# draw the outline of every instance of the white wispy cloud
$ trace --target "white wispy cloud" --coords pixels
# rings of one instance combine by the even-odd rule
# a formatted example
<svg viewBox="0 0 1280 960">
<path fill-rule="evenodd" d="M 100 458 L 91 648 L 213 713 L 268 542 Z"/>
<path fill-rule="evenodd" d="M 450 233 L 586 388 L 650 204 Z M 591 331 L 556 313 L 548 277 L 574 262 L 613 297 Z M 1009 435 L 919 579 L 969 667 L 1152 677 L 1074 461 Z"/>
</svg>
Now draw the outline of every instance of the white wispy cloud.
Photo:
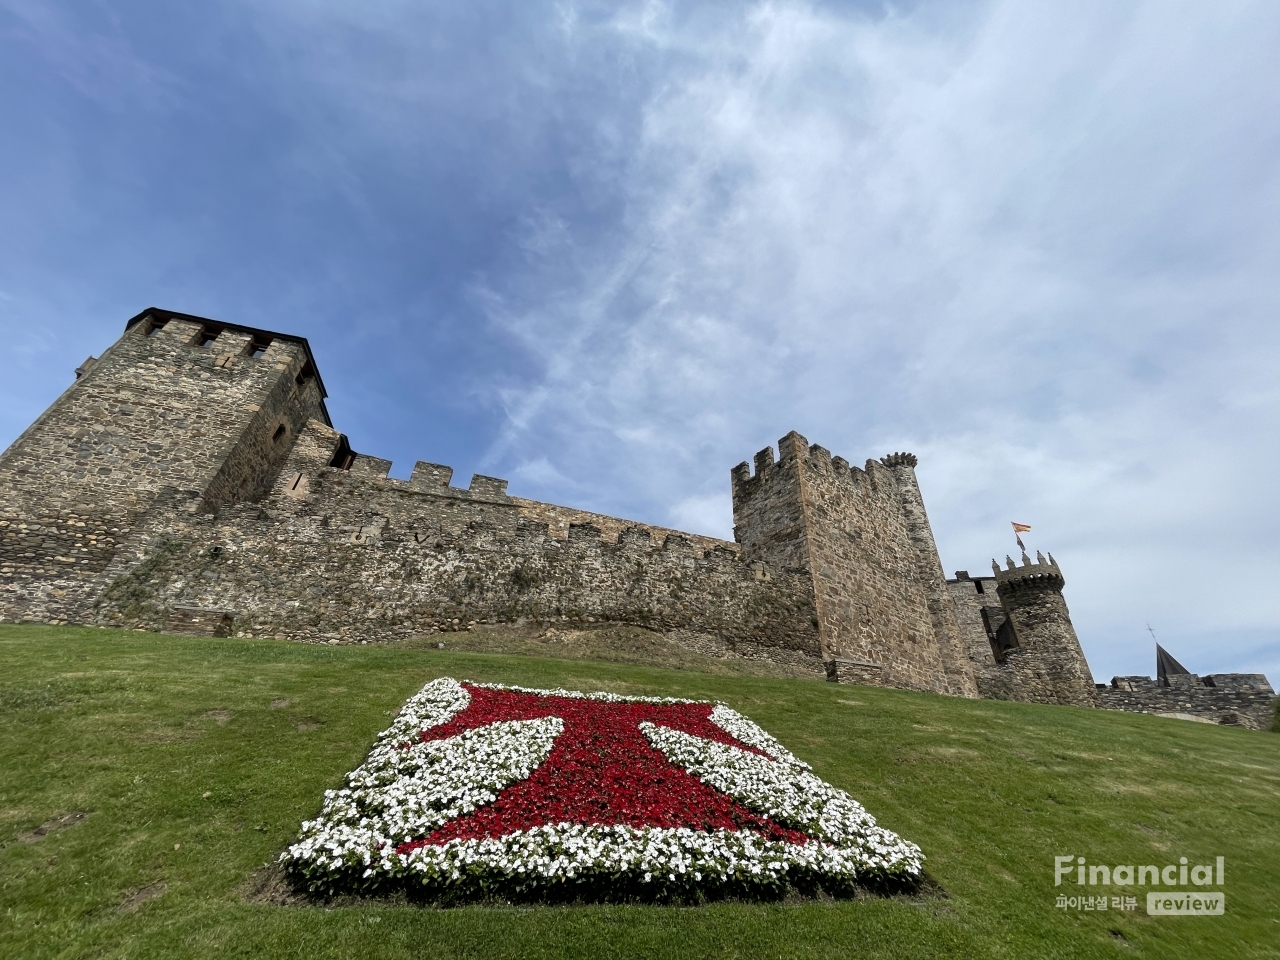
<svg viewBox="0 0 1280 960">
<path fill-rule="evenodd" d="M 801 4 L 761 3 L 739 17 L 680 25 L 652 4 L 594 29 L 576 42 L 608 44 L 617 32 L 671 65 L 644 105 L 637 151 L 616 180 L 626 208 L 608 239 L 586 249 L 568 228 L 530 232 L 527 267 L 486 286 L 491 321 L 541 360 L 542 377 L 504 392 L 511 418 L 494 454 L 513 464 L 537 450 L 567 475 L 596 477 L 604 504 L 725 536 L 730 528 L 726 468 L 793 427 L 854 460 L 906 446 L 916 450 L 945 560 L 978 569 L 1004 548 L 1008 519 L 1027 519 L 1068 569 L 1070 601 L 1097 672 L 1140 669 L 1149 657 L 1148 618 L 1201 670 L 1234 668 L 1258 630 L 1280 630 L 1280 601 L 1267 584 L 1280 568 L 1271 484 L 1278 413 L 1276 163 L 1266 148 L 1277 139 L 1276 12 L 1259 4 L 993 4 L 969 7 L 965 21 L 931 19 L 926 10 L 874 18 Z M 1208 586 L 1236 583 L 1226 603 Z"/>
<path fill-rule="evenodd" d="M 0 0 L 0 13 L 7 14 L 10 21 L 5 32 L 38 52 L 63 80 L 81 96 L 97 101 L 115 111 L 141 104 L 148 108 L 172 108 L 180 101 L 176 77 L 156 65 L 131 43 L 120 26 L 119 19 L 105 4 L 81 17 L 38 0 Z"/>
<path fill-rule="evenodd" d="M 979 570 L 1007 549 L 1009 519 L 1032 523 L 1035 543 L 1064 563 L 1072 613 L 1097 676 L 1151 670 L 1147 621 L 1190 669 L 1280 671 L 1276 476 L 1280 384 L 1280 176 L 1280 8 L 1261 2 L 926 2 L 897 6 L 824 3 L 498 2 L 451 4 L 228 0 L 183 12 L 0 0 L 1 43 L 40 97 L 35 117 L 14 99 L 5 115 L 35 146 L 0 151 L 8 238 L 1 325 L 22 348 L 0 423 L 13 436 L 38 412 L 29 387 L 68 377 L 91 325 L 105 343 L 123 318 L 151 301 L 306 332 L 316 343 L 337 414 L 361 449 L 442 459 L 429 436 L 512 482 L 511 492 L 730 537 L 729 468 L 793 428 L 852 461 L 912 449 L 946 567 Z"/>
</svg>

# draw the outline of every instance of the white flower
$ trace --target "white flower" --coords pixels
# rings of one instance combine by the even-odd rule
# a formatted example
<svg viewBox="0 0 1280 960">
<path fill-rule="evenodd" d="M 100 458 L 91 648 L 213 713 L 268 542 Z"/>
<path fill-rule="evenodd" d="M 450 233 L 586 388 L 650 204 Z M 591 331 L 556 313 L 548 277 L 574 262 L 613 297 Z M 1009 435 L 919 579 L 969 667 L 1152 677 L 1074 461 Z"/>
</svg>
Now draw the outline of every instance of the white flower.
<svg viewBox="0 0 1280 960">
<path fill-rule="evenodd" d="M 848 794 L 823 781 L 778 745 L 785 757 L 774 760 L 729 745 L 721 744 L 647 722 L 639 724 L 650 743 L 672 761 L 711 786 L 734 797 L 749 808 L 787 826 L 839 847 L 860 853 L 868 865 L 919 876 L 921 855 L 919 847 L 878 826 L 872 816 Z"/>
<path fill-rule="evenodd" d="M 314 892 L 407 880 L 436 889 L 459 883 L 511 883 L 517 891 L 550 884 L 602 881 L 637 884 L 657 890 L 690 892 L 710 884 L 776 885 L 802 876 L 827 882 L 920 877 L 922 856 L 918 847 L 884 829 L 849 795 L 826 783 L 759 726 L 721 703 L 712 707 L 711 720 L 727 733 L 766 756 L 646 722 L 639 725 L 652 747 L 711 787 L 733 796 L 747 807 L 813 839 L 801 844 L 771 839 L 757 832 L 554 822 L 485 839 L 458 839 L 397 851 L 409 841 L 420 840 L 448 822 L 493 802 L 504 787 L 529 777 L 548 756 L 565 725 L 559 717 L 497 722 L 447 738 L 423 741 L 421 732 L 447 723 L 469 706 L 471 696 L 459 682 L 443 677 L 413 696 L 342 789 L 326 791 L 320 816 L 302 824 L 299 839 L 282 854 L 281 861 Z M 612 702 L 691 703 L 696 701 L 472 684 L 476 687 Z"/>
</svg>

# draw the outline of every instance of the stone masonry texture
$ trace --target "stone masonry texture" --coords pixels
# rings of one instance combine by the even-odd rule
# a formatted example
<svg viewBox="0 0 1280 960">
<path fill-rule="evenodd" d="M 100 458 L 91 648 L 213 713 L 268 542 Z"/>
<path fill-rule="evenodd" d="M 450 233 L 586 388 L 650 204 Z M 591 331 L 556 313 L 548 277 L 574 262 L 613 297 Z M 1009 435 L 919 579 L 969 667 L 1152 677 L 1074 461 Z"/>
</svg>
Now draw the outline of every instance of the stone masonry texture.
<svg viewBox="0 0 1280 960">
<path fill-rule="evenodd" d="M 1222 724 L 1242 726 L 1250 729 L 1265 730 L 1269 728 L 1275 714 L 1275 694 L 1265 676 L 1258 674 L 1220 674 L 1203 677 L 1187 674 L 1169 678 L 1169 684 L 1163 687 L 1150 677 L 1114 677 L 1110 684 L 1098 687 L 1100 705 L 1107 708 L 1163 715 L 1180 715 L 1198 717 Z"/>
<path fill-rule="evenodd" d="M 1063 577 L 1050 557 L 980 579 L 944 576 L 910 454 L 892 454 L 858 468 L 794 433 L 731 474 L 736 543 L 510 496 L 505 480 L 476 475 L 465 488 L 453 486 L 451 467 L 419 461 L 407 482 L 388 477 L 390 461 L 355 453 L 327 416 L 324 386 L 305 338 L 151 308 L 131 319 L 119 341 L 78 368 L 75 382 L 0 458 L 0 620 L 113 626 L 215 636 L 264 636 L 333 643 L 398 639 L 481 624 L 576 620 L 641 625 L 707 655 L 769 660 L 838 680 L 956 695 L 1205 715 L 1218 721 L 1257 727 L 1271 694 L 1264 678 L 1210 677 L 1174 701 L 1158 690 L 1095 688 L 1062 596 Z"/>
<path fill-rule="evenodd" d="M 1010 558 L 1007 569 L 1001 571 L 993 562 L 998 596 L 1011 631 L 1013 644 L 999 654 L 1006 683 L 1019 694 L 1018 699 L 1040 702 L 1093 706 L 1097 704 L 1096 688 L 1071 622 L 1062 591 L 1065 580 L 1055 562 L 1039 557 L 1034 565 L 1024 554 L 1022 566 L 1017 566 Z"/>
<path fill-rule="evenodd" d="M 861 682 L 966 696 L 978 695 L 971 673 L 961 655 L 954 609 L 915 483 L 914 458 L 892 457 L 859 469 L 793 432 L 780 441 L 780 458 L 775 464 L 771 448 L 756 455 L 754 476 L 744 462 L 732 474 L 735 533 L 747 558 L 764 561 L 781 569 L 801 571 L 811 580 L 825 660 L 838 662 L 833 675 L 839 677 L 841 665 L 854 670 Z"/>
</svg>

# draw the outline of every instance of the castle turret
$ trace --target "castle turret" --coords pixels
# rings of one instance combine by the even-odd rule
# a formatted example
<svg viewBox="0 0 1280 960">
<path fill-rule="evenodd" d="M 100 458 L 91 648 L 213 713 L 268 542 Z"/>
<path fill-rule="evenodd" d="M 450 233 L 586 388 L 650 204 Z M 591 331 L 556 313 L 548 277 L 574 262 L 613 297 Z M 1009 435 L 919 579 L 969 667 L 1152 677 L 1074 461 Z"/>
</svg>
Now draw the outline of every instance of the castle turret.
<svg viewBox="0 0 1280 960">
<path fill-rule="evenodd" d="M 997 592 L 1015 644 L 1001 651 L 1002 662 L 999 669 L 1007 684 L 1011 699 L 1033 702 L 1096 706 L 1098 701 L 1096 687 L 1076 634 L 1062 592 L 1066 580 L 1050 553 L 1048 560 L 1038 552 L 1035 563 L 1023 552 L 1020 566 L 1007 556 L 1004 570 L 993 560 Z"/>
</svg>

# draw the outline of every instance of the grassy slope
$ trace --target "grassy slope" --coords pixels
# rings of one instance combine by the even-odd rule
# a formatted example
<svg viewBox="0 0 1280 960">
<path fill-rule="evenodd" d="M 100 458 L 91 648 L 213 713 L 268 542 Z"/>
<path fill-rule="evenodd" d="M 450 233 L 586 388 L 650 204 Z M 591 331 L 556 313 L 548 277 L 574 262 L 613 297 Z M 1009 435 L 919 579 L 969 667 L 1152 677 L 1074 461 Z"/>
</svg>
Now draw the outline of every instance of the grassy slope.
<svg viewBox="0 0 1280 960">
<path fill-rule="evenodd" d="M 0 627 L 0 957 L 381 957 L 832 956 L 893 957 L 1276 957 L 1280 934 L 1280 736 L 1137 715 L 955 699 L 795 680 L 716 676 L 631 665 L 440 651 L 421 646 L 322 647 L 264 641 L 191 639 L 74 628 Z M 948 899 L 720 905 L 705 908 L 617 907 L 435 910 L 381 904 L 334 908 L 274 906 L 245 899 L 250 879 L 317 809 L 323 788 L 337 785 L 408 695 L 439 675 L 550 686 L 722 699 L 761 723 L 832 782 L 847 789 L 887 826 L 923 845 L 930 873 L 949 893 Z M 1226 917 L 1149 919 L 1144 912 L 1065 913 L 1054 906 L 1053 855 L 1070 853 L 1107 863 L 1207 862 L 1227 856 Z M 83 821 L 32 841 L 31 828 L 71 811 L 90 811 Z"/>
</svg>

